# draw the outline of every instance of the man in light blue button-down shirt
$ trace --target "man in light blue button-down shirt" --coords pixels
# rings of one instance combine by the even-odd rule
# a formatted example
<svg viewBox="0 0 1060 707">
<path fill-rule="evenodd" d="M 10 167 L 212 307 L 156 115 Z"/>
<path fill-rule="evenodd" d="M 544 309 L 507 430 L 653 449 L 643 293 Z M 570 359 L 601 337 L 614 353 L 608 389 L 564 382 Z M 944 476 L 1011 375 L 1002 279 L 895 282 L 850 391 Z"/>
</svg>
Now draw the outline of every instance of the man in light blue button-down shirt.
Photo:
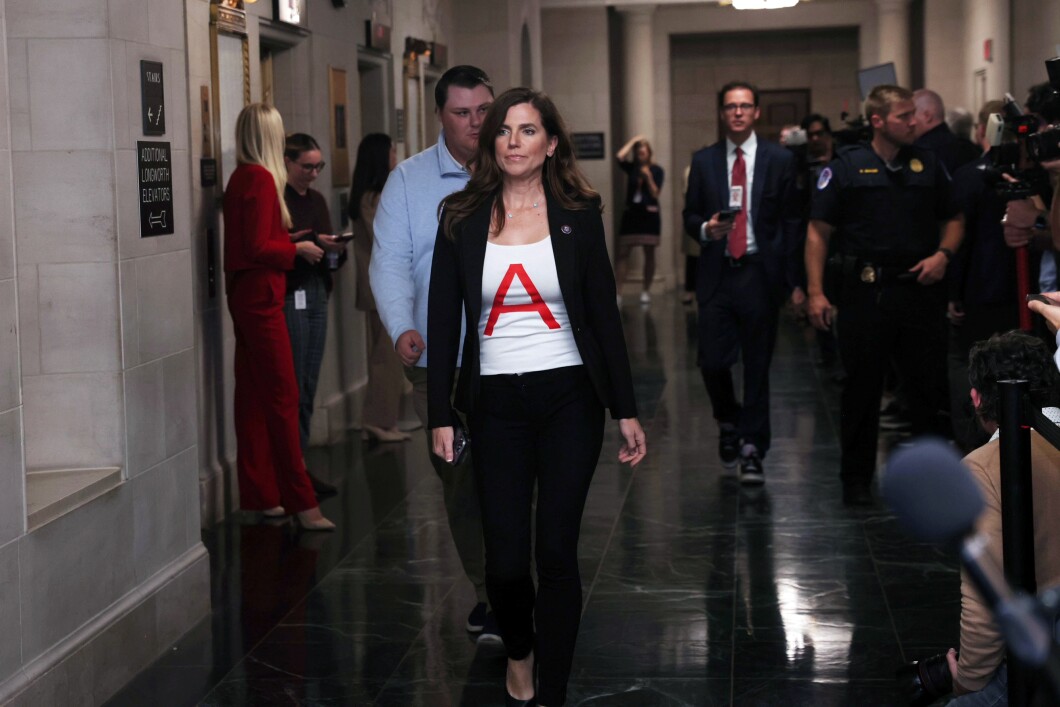
<svg viewBox="0 0 1060 707">
<path fill-rule="evenodd" d="M 464 187 L 470 177 L 466 166 L 477 149 L 479 129 L 494 95 L 487 74 L 473 66 L 456 66 L 444 73 L 435 88 L 436 109 L 442 128 L 436 145 L 402 162 L 390 175 L 382 193 L 374 222 L 375 237 L 370 266 L 370 282 L 380 318 L 406 368 L 406 376 L 413 385 L 415 411 L 427 430 L 427 310 L 433 251 L 437 232 L 439 204 L 444 198 Z M 465 572 L 475 587 L 478 602 L 468 618 L 467 630 L 494 639 L 500 639 L 491 615 L 487 612 L 481 515 L 470 458 L 459 466 L 452 466 L 429 452 L 431 462 L 443 483 L 445 503 L 451 532 Z M 432 449 L 429 429 L 427 449 Z"/>
</svg>

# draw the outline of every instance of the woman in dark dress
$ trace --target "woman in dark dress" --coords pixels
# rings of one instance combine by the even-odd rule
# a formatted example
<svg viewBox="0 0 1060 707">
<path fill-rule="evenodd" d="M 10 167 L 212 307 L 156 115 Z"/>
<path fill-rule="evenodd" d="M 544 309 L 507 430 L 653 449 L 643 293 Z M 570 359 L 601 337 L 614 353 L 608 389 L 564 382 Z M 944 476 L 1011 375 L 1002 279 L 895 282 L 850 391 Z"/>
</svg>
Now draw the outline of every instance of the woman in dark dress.
<svg viewBox="0 0 1060 707">
<path fill-rule="evenodd" d="M 615 270 L 619 293 L 626 279 L 630 254 L 634 247 L 642 246 L 644 250 L 642 289 L 640 301 L 643 305 L 651 302 L 650 291 L 655 269 L 655 248 L 659 245 L 661 227 L 659 204 L 658 200 L 664 177 L 664 170 L 652 161 L 653 153 L 649 141 L 639 134 L 625 144 L 616 154 L 618 165 L 627 174 L 627 195 L 619 235 L 615 264 Z"/>
</svg>

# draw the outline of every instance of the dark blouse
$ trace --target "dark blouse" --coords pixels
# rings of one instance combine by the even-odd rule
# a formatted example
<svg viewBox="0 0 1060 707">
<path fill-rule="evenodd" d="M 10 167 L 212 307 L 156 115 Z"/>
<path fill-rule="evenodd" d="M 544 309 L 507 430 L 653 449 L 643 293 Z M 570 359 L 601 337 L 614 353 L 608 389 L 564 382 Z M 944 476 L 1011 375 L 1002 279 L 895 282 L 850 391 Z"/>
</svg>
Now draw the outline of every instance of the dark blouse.
<svg viewBox="0 0 1060 707">
<path fill-rule="evenodd" d="M 659 235 L 661 228 L 658 199 L 652 196 L 646 187 L 638 189 L 640 178 L 640 168 L 637 163 L 624 160 L 618 160 L 619 167 L 627 174 L 627 190 L 624 213 L 619 234 L 644 234 Z M 664 177 L 664 171 L 660 166 L 652 164 L 649 168 L 657 187 L 662 188 Z"/>
<path fill-rule="evenodd" d="M 320 246 L 317 236 L 321 234 L 332 235 L 332 226 L 326 200 L 320 192 L 310 188 L 305 195 L 301 195 L 288 184 L 285 188 L 284 198 L 291 215 L 293 224 L 291 233 L 308 229 L 312 231 L 298 240 L 310 240 Z M 332 290 L 332 278 L 327 257 L 322 258 L 315 266 L 302 258 L 296 256 L 294 268 L 287 273 L 287 293 L 290 294 L 301 287 L 312 277 L 318 277 L 322 279 L 328 292 Z M 344 251 L 340 256 L 340 264 L 347 258 Z"/>
</svg>

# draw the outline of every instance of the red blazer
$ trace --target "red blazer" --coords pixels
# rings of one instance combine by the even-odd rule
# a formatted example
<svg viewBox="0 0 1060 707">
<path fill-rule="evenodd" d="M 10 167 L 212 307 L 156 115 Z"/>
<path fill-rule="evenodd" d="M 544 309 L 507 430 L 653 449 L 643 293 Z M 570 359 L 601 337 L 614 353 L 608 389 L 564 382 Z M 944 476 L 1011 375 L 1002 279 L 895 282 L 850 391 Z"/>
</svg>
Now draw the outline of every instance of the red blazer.
<svg viewBox="0 0 1060 707">
<path fill-rule="evenodd" d="M 224 255 L 224 272 L 258 269 L 289 270 L 293 268 L 296 249 L 283 225 L 278 195 L 271 173 L 262 166 L 245 164 L 237 167 L 230 179 L 224 193 L 223 204 L 225 234 Z"/>
</svg>

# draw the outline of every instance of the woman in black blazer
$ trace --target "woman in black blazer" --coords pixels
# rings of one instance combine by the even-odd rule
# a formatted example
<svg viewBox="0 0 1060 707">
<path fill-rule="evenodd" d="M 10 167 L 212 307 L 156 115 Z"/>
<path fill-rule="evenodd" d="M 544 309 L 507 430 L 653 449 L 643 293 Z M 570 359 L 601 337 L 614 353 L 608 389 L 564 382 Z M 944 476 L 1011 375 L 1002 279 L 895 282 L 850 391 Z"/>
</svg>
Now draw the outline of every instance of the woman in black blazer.
<svg viewBox="0 0 1060 707">
<path fill-rule="evenodd" d="M 452 462 L 455 414 L 450 399 L 457 365 L 461 365 L 454 406 L 468 415 L 484 525 L 487 590 L 508 654 L 507 705 L 562 705 L 565 698 L 582 605 L 577 547 L 582 511 L 603 440 L 604 408 L 618 421 L 623 442 L 617 458 L 635 465 L 646 455 L 645 435 L 638 421 L 627 351 L 615 299 L 616 287 L 606 249 L 599 199 L 576 167 L 569 136 L 552 101 L 540 92 L 518 87 L 498 96 L 484 120 L 468 187 L 446 199 L 435 247 L 429 299 L 429 418 L 435 453 Z M 530 571 L 531 515 L 535 481 L 537 485 L 536 557 L 539 586 L 535 593 Z M 459 363 L 462 314 L 469 325 Z M 540 674 L 536 694 L 532 675 L 536 668 Z"/>
</svg>

